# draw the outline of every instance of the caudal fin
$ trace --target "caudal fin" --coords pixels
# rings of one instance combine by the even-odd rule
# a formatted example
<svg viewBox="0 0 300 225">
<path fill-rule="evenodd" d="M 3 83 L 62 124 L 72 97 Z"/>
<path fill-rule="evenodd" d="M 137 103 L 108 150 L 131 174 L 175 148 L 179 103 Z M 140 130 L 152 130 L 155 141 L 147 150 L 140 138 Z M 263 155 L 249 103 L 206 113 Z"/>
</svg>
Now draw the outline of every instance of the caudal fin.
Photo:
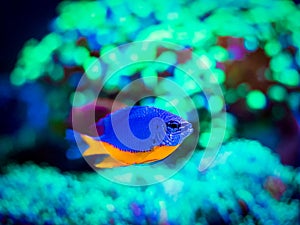
<svg viewBox="0 0 300 225">
<path fill-rule="evenodd" d="M 66 140 L 70 143 L 70 147 L 67 152 L 67 158 L 70 159 L 77 159 L 82 157 L 83 156 L 87 156 L 103 154 L 108 154 L 107 152 L 100 142 L 99 138 L 93 137 L 86 135 L 80 133 L 71 129 L 67 129 L 66 132 Z"/>
<path fill-rule="evenodd" d="M 97 155 L 102 154 L 109 154 L 105 149 L 103 145 L 99 139 L 97 140 L 96 138 L 88 136 L 89 135 L 80 135 L 82 139 L 86 143 L 88 144 L 88 149 L 87 149 L 83 152 L 83 156 Z"/>
<path fill-rule="evenodd" d="M 89 146 L 88 145 L 81 137 L 81 134 L 71 129 L 67 129 L 66 131 L 66 135 L 65 139 L 69 142 L 70 146 L 66 153 L 66 157 L 71 160 L 73 160 L 78 159 L 82 157 L 83 152 L 87 150 Z"/>
<path fill-rule="evenodd" d="M 67 151 L 67 159 L 77 159 L 83 157 L 90 163 L 94 165 L 97 168 L 111 168 L 123 166 L 127 166 L 127 164 L 122 163 L 110 156 L 110 155 L 106 150 L 99 138 L 92 137 L 87 135 L 81 134 L 79 132 L 69 129 L 66 132 L 66 139 L 70 142 L 71 146 Z"/>
</svg>

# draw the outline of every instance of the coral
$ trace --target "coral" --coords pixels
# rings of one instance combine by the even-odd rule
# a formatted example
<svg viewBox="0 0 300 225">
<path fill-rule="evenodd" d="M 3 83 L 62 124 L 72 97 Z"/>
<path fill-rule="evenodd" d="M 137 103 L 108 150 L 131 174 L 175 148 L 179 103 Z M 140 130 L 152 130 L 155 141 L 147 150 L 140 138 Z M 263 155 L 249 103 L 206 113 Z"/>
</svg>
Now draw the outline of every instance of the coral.
<svg viewBox="0 0 300 225">
<path fill-rule="evenodd" d="M 255 141 L 247 140 L 237 140 L 227 144 L 222 147 L 214 164 L 206 171 L 200 173 L 197 169 L 202 153 L 197 151 L 181 171 L 168 180 L 158 184 L 142 187 L 132 187 L 112 183 L 95 173 L 85 173 L 81 174 L 69 173 L 62 174 L 56 169 L 48 167 L 40 167 L 34 164 L 14 165 L 7 167 L 5 172 L 0 179 L 1 188 L 0 193 L 0 221 L 5 224 L 13 223 L 56 224 L 203 224 L 292 224 L 298 223 L 299 207 L 299 173 L 289 167 L 281 165 L 277 156 L 268 149 Z"/>
</svg>

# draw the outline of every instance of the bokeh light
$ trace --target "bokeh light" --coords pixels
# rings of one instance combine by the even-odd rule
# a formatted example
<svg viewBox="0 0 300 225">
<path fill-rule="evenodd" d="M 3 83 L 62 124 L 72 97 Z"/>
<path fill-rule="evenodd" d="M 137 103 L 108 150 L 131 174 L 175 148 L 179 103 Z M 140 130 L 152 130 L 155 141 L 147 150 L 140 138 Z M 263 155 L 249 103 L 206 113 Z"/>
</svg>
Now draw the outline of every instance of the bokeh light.
<svg viewBox="0 0 300 225">
<path fill-rule="evenodd" d="M 0 129 L 1 168 L 0 183 L 0 224 L 232 224 L 299 224 L 300 151 L 300 9 L 296 1 L 285 0 L 247 1 L 186 1 L 141 1 L 105 0 L 101 1 L 62 1 L 57 7 L 57 15 L 50 21 L 48 33 L 39 37 L 32 35 L 20 50 L 9 76 L 0 71 L 0 102 L 2 119 Z M 97 120 L 110 112 L 113 102 L 124 87 L 139 79 L 143 80 L 138 87 L 125 93 L 123 100 L 117 103 L 119 109 L 132 103 L 132 99 L 140 93 L 151 96 L 134 103 L 138 105 L 150 105 L 169 110 L 174 106 L 186 112 L 187 120 L 200 124 L 200 131 L 195 152 L 185 167 L 170 179 L 161 183 L 145 187 L 129 187 L 116 184 L 102 178 L 90 168 L 76 148 L 72 148 L 66 139 L 66 129 L 72 128 L 72 117 L 83 119 L 89 115 L 91 102 L 96 101 L 96 114 Z M 212 127 L 216 126 L 215 134 L 222 134 L 222 120 L 211 122 L 225 107 L 226 129 L 222 147 L 212 166 L 200 172 L 199 163 L 209 142 L 219 144 L 218 137 L 211 137 Z M 178 97 L 169 102 L 154 96 L 162 96 L 168 99 L 179 91 L 174 88 L 171 92 L 166 79 L 174 82 L 183 89 L 195 104 L 199 119 L 194 117 L 184 99 Z M 210 93 L 185 73 L 193 74 L 200 82 L 217 84 L 222 90 L 224 99 Z M 120 69 L 105 84 L 99 97 L 90 84 L 103 84 L 105 76 L 116 68 Z M 118 46 L 134 42 L 146 43 L 141 50 L 131 46 L 125 50 Z M 182 47 L 174 50 L 166 45 L 156 44 L 152 41 L 171 43 Z M 194 70 L 193 62 L 196 54 L 200 69 Z M 131 66 L 119 68 L 124 57 Z M 71 107 L 76 107 L 78 115 L 70 115 Z M 144 59 L 151 59 L 156 62 L 140 62 Z M 167 60 L 173 65 L 158 63 Z M 78 82 L 86 75 L 85 82 Z M 19 37 L 12 37 L 11 42 Z"/>
</svg>

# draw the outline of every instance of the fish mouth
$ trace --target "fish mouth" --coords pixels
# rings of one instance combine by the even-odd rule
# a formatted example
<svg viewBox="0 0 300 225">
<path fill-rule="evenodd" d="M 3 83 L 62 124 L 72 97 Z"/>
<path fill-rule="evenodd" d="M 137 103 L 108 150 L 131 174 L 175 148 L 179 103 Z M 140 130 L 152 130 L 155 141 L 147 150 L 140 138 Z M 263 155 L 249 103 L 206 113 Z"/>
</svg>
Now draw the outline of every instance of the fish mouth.
<svg viewBox="0 0 300 225">
<path fill-rule="evenodd" d="M 192 133 L 194 129 L 193 130 L 192 124 L 186 121 L 185 121 L 181 123 L 181 134 L 183 138 L 184 136 L 184 138 L 188 136 Z"/>
</svg>

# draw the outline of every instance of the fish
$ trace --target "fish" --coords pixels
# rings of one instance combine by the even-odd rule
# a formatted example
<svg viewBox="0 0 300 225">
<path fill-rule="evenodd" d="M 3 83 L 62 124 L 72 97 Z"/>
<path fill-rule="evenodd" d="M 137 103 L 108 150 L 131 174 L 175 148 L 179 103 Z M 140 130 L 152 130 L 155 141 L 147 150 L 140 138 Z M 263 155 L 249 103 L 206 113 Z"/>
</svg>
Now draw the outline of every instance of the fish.
<svg viewBox="0 0 300 225">
<path fill-rule="evenodd" d="M 153 163 L 161 161 L 171 155 L 193 131 L 192 124 L 180 117 L 167 111 L 151 106 L 131 106 L 120 109 L 105 116 L 95 123 L 95 128 L 99 134 L 96 136 L 87 135 L 74 130 L 68 129 L 67 134 L 69 140 L 72 135 L 77 137 L 77 143 L 83 157 L 102 156 L 102 160 L 93 165 L 97 168 L 110 168 Z"/>
</svg>

